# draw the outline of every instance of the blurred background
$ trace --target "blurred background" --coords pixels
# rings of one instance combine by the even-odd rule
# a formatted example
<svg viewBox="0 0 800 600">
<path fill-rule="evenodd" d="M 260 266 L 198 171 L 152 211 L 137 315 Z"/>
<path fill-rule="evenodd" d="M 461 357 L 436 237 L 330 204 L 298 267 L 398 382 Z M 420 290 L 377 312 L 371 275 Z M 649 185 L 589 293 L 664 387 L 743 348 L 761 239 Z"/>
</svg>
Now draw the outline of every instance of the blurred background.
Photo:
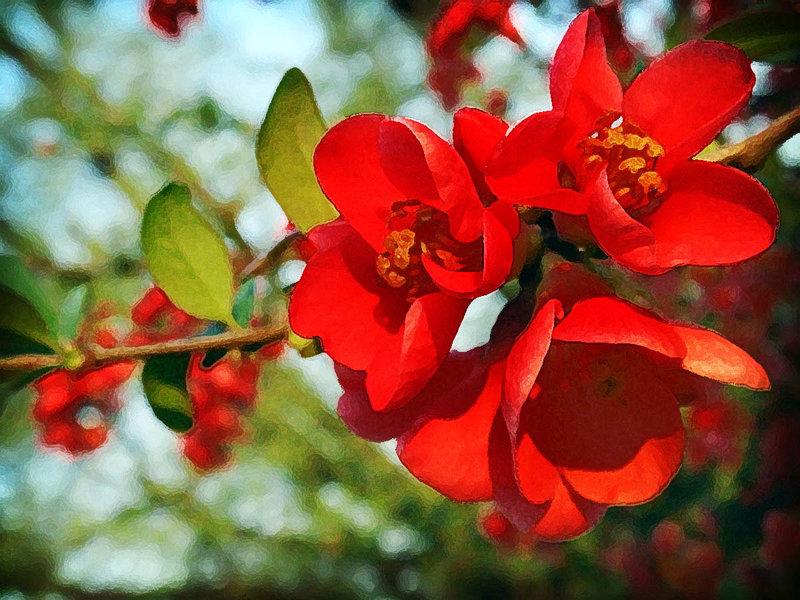
<svg viewBox="0 0 800 600">
<path fill-rule="evenodd" d="M 512 534 L 488 507 L 454 504 L 413 479 L 398 463 L 391 444 L 373 445 L 348 432 L 333 411 L 339 390 L 329 359 L 286 353 L 263 368 L 258 402 L 229 468 L 198 475 L 181 454 L 178 438 L 151 413 L 137 377 L 127 382 L 110 441 L 95 452 L 77 458 L 40 446 L 30 417 L 31 389 L 0 397 L 0 599 L 135 598 L 553 598 L 792 597 L 800 581 L 800 410 L 797 366 L 800 349 L 800 135 L 775 151 L 756 175 L 771 190 L 782 212 L 778 243 L 766 254 L 740 266 L 721 269 L 682 269 L 660 278 L 642 278 L 619 292 L 662 313 L 714 327 L 757 357 L 771 375 L 774 390 L 764 394 L 718 389 L 704 405 L 684 409 L 689 435 L 685 465 L 662 496 L 638 508 L 613 508 L 595 530 L 574 542 L 542 545 Z M 138 241 L 141 213 L 149 198 L 168 180 L 183 180 L 222 232 L 241 265 L 271 247 L 286 234 L 287 219 L 258 178 L 253 141 L 275 88 L 286 69 L 297 65 L 308 75 L 328 124 L 361 111 L 413 116 L 449 137 L 452 118 L 426 84 L 425 31 L 438 3 L 431 0 L 201 0 L 199 14 L 176 39 L 167 39 L 148 23 L 144 0 L 0 0 L 0 253 L 21 255 L 56 299 L 82 285 L 94 302 L 112 301 L 123 315 L 149 284 Z M 465 86 L 463 102 L 502 113 L 511 122 L 548 107 L 547 64 L 569 22 L 587 2 L 517 2 L 510 13 L 528 49 L 499 37 L 469 39 L 482 80 Z M 658 53 L 755 7 L 797 16 L 796 3 L 633 0 L 622 2 L 615 67 L 628 80 Z M 758 84 L 748 110 L 721 135 L 730 144 L 753 134 L 800 102 L 800 66 L 784 58 L 754 64 Z M 497 293 L 474 303 L 458 341 L 463 347 L 479 344 L 504 301 Z M 282 279 L 297 278 L 288 264 L 269 288 L 280 307 Z"/>
</svg>

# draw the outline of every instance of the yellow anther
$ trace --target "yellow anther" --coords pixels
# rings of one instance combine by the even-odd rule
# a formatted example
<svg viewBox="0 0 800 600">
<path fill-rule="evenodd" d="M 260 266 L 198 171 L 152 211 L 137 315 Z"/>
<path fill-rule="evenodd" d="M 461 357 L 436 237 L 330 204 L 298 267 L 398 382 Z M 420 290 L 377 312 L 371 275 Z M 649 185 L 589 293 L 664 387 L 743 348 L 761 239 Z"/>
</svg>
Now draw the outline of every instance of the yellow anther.
<svg viewBox="0 0 800 600">
<path fill-rule="evenodd" d="M 621 161 L 618 166 L 618 171 L 628 171 L 631 173 L 636 173 L 640 171 L 646 167 L 646 162 L 642 157 L 634 156 Z"/>
<path fill-rule="evenodd" d="M 663 194 L 665 190 L 665 186 L 661 177 L 656 171 L 647 171 L 639 176 L 637 180 L 638 184 L 642 187 L 646 194 L 651 194 L 655 193 L 657 195 Z"/>
<path fill-rule="evenodd" d="M 648 143 L 648 139 L 643 137 L 636 134 L 625 134 L 625 147 L 636 150 L 643 150 Z"/>
</svg>

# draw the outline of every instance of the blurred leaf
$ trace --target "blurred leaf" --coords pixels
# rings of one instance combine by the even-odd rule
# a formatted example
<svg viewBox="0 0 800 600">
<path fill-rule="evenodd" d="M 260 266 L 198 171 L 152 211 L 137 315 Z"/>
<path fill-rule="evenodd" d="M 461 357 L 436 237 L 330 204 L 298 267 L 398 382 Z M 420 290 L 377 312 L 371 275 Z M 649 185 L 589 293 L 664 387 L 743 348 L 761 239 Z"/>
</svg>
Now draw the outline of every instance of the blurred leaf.
<svg viewBox="0 0 800 600">
<path fill-rule="evenodd" d="M 319 338 L 305 338 L 290 330 L 288 334 L 287 341 L 288 345 L 297 351 L 302 358 L 308 358 L 319 355 L 323 352 L 323 349 Z"/>
<path fill-rule="evenodd" d="M 58 335 L 59 339 L 72 340 L 76 338 L 78 333 L 79 327 L 83 317 L 89 290 L 88 285 L 84 284 L 74 288 L 68 292 L 61 305 L 59 314 L 58 331 Z"/>
<path fill-rule="evenodd" d="M 191 428 L 193 422 L 192 407 L 186 386 L 186 375 L 190 359 L 190 354 L 184 354 L 157 356 L 152 357 L 145 362 L 142 373 L 142 383 L 146 397 L 156 417 L 172 430 L 179 432 L 184 432 Z"/>
<path fill-rule="evenodd" d="M 800 60 L 800 14 L 783 12 L 756 12 L 743 15 L 714 29 L 706 35 L 706 39 L 725 42 L 739 47 L 753 60 L 765 62 L 790 64 Z"/>
<path fill-rule="evenodd" d="M 6 255 L 0 257 L 0 330 L 6 330 L 33 340 L 47 348 L 55 347 L 54 334 L 56 320 L 52 308 L 45 295 L 32 274 L 18 258 Z"/>
<path fill-rule="evenodd" d="M 331 221 L 339 214 L 322 192 L 317 182 L 313 167 L 313 151 L 327 129 L 316 103 L 311 86 L 304 74 L 298 68 L 291 68 L 284 76 L 276 90 L 258 135 L 256 146 L 256 156 L 262 179 L 282 208 L 291 222 L 303 232 L 316 225 Z"/>
<path fill-rule="evenodd" d="M 248 327 L 254 313 L 256 302 L 256 282 L 255 278 L 251 278 L 243 283 L 236 292 L 233 305 L 233 317 L 240 326 L 244 327 Z"/>
<path fill-rule="evenodd" d="M 142 247 L 154 279 L 176 306 L 197 317 L 232 324 L 233 272 L 226 247 L 223 240 L 193 205 L 189 188 L 173 183 L 166 186 L 151 199 L 144 213 L 141 233 Z"/>
</svg>

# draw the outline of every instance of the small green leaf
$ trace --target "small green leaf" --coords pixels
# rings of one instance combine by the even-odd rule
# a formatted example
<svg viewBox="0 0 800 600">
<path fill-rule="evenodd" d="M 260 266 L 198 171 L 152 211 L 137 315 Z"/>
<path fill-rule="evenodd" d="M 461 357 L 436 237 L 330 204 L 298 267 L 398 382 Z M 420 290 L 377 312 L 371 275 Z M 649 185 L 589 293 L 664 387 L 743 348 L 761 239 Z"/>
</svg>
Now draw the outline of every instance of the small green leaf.
<svg viewBox="0 0 800 600">
<path fill-rule="evenodd" d="M 237 323 L 242 327 L 248 327 L 253 316 L 256 304 L 256 280 L 253 278 L 244 282 L 237 291 L 235 297 L 233 307 L 233 316 Z"/>
<path fill-rule="evenodd" d="M 5 330 L 32 340 L 46 347 L 55 348 L 54 335 L 56 319 L 49 301 L 33 275 L 16 256 L 0 256 L 0 330 Z"/>
<path fill-rule="evenodd" d="M 58 334 L 59 339 L 66 340 L 72 340 L 76 338 L 83 317 L 89 290 L 88 285 L 84 284 L 74 288 L 68 292 L 61 305 L 59 313 Z"/>
<path fill-rule="evenodd" d="M 141 233 L 142 247 L 154 279 L 176 306 L 197 317 L 232 324 L 233 271 L 224 241 L 192 204 L 190 191 L 187 187 L 173 183 L 166 186 L 151 199 L 144 213 Z"/>
<path fill-rule="evenodd" d="M 316 225 L 334 220 L 339 214 L 324 195 L 317 182 L 313 167 L 313 155 L 315 147 L 326 131 L 326 126 L 317 105 L 309 82 L 301 70 L 292 67 L 284 76 L 276 90 L 258 135 L 256 146 L 256 156 L 262 179 L 289 218 L 299 230 L 306 231 Z"/>
<path fill-rule="evenodd" d="M 142 382 L 146 397 L 156 417 L 172 430 L 183 433 L 192 427 L 193 419 L 193 412 L 186 385 L 186 375 L 191 355 L 187 354 L 156 356 L 150 358 L 145 362 L 142 372 Z"/>
<path fill-rule="evenodd" d="M 743 15 L 714 29 L 705 36 L 707 40 L 717 40 L 737 46 L 747 54 L 751 60 L 782 64 L 790 64 L 800 60 L 800 13 L 760 11 Z"/>
</svg>

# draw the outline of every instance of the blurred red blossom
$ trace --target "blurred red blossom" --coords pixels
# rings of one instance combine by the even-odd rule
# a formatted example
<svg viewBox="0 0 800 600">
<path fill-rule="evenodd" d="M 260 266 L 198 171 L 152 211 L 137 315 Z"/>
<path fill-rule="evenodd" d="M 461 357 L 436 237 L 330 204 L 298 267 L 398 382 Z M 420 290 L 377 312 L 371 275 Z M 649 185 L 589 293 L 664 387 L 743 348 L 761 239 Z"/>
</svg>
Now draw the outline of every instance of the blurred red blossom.
<svg viewBox="0 0 800 600">
<path fill-rule="evenodd" d="M 61 448 L 71 454 L 79 454 L 95 450 L 106 441 L 110 427 L 110 420 L 119 409 L 118 389 L 131 375 L 136 367 L 136 362 L 122 362 L 96 368 L 77 370 L 58 369 L 40 378 L 34 385 L 37 396 L 33 406 L 32 415 L 41 428 L 40 440 L 43 445 Z"/>
<path fill-rule="evenodd" d="M 752 421 L 747 412 L 733 399 L 719 389 L 710 397 L 702 400 L 687 410 L 688 432 L 686 455 L 686 462 L 690 468 L 697 469 L 711 463 L 735 473 L 741 465 L 749 436 L 752 429 Z"/>
<path fill-rule="evenodd" d="M 777 209 L 767 190 L 754 178 L 731 167 L 690 159 L 712 141 L 749 100 L 755 80 L 748 58 L 738 48 L 717 42 L 690 41 L 672 50 L 645 68 L 623 95 L 619 80 L 608 65 L 600 22 L 594 10 L 584 11 L 572 22 L 556 53 L 549 73 L 553 110 L 531 115 L 511 129 L 490 160 L 487 179 L 493 192 L 504 201 L 583 216 L 600 247 L 615 261 L 638 272 L 657 275 L 684 264 L 708 266 L 736 263 L 762 252 L 773 243 L 778 220 Z"/>
<path fill-rule="evenodd" d="M 432 61 L 431 69 L 428 76 L 429 85 L 439 96 L 446 109 L 451 110 L 457 105 L 460 97 L 462 86 L 467 83 L 480 81 L 481 75 L 473 63 L 471 55 L 465 47 L 469 36 L 474 28 L 478 28 L 488 35 L 502 35 L 523 48 L 524 43 L 512 21 L 509 12 L 514 0 L 447 0 L 441 4 L 438 14 L 432 22 L 426 38 L 426 49 Z"/>
<path fill-rule="evenodd" d="M 131 310 L 131 319 L 135 328 L 126 341 L 128 345 L 135 346 L 156 343 L 197 334 L 205 327 L 207 323 L 188 314 L 175 306 L 160 287 L 151 287 L 145 293 L 134 305 Z"/>
<path fill-rule="evenodd" d="M 205 355 L 199 353 L 192 356 L 186 378 L 189 394 L 193 409 L 193 425 L 183 439 L 183 448 L 185 456 L 200 469 L 206 470 L 224 465 L 230 459 L 230 444 L 242 435 L 243 430 L 240 421 L 240 414 L 252 408 L 257 395 L 257 384 L 260 370 L 259 362 L 252 357 L 233 351 L 209 367 L 202 366 Z"/>
<path fill-rule="evenodd" d="M 423 124 L 404 118 L 392 118 L 377 114 L 352 116 L 330 129 L 317 146 L 313 163 L 322 189 L 343 218 L 314 228 L 309 234 L 317 249 L 292 293 L 289 312 L 292 327 L 301 337 L 320 337 L 327 353 L 342 366 L 364 372 L 371 406 L 378 411 L 400 407 L 422 389 L 446 357 L 470 300 L 499 288 L 511 276 L 521 224 L 517 212 L 508 204 L 494 203 L 482 177 L 487 155 L 508 128 L 503 121 L 476 109 L 462 109 L 454 118 L 454 145 L 448 143 Z"/>
<path fill-rule="evenodd" d="M 632 48 L 624 34 L 622 23 L 619 0 L 612 0 L 607 2 L 598 3 L 594 10 L 599 21 L 607 49 L 608 60 L 612 67 L 619 73 L 627 73 L 634 65 L 634 53 Z"/>
<path fill-rule="evenodd" d="M 148 0 L 147 14 L 151 24 L 166 36 L 173 37 L 179 37 L 185 24 L 198 14 L 198 0 Z"/>
</svg>

